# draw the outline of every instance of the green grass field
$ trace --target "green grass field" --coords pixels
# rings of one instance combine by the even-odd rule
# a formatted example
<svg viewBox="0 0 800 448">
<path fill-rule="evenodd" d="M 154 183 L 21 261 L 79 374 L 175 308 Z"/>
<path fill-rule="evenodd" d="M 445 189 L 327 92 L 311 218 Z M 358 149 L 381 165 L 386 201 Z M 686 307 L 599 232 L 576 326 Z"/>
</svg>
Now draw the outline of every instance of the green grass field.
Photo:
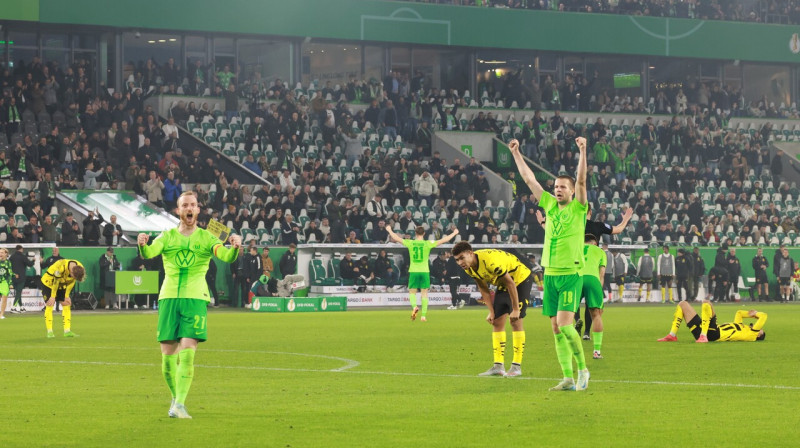
<svg viewBox="0 0 800 448">
<path fill-rule="evenodd" d="M 351 311 L 342 313 L 264 314 L 212 310 L 209 317 L 209 340 L 197 353 L 195 379 L 186 405 L 194 420 L 168 419 L 169 394 L 161 376 L 155 313 L 74 312 L 73 328 L 81 338 L 61 338 L 60 314 L 55 316 L 56 339 L 46 340 L 41 314 L 11 315 L 0 323 L 0 408 L 5 421 L 0 430 L 0 447 L 149 447 L 174 446 L 205 447 L 354 447 L 647 446 L 651 447 L 749 445 L 771 447 L 800 445 L 796 424 L 800 421 L 800 351 L 796 343 L 800 306 L 759 303 L 769 315 L 766 342 L 695 344 L 686 328 L 680 330 L 678 343 L 655 343 L 669 328 L 673 306 L 607 307 L 604 360 L 587 360 L 593 377 L 586 392 L 548 392 L 560 376 L 548 322 L 533 308 L 526 319 L 527 341 L 522 378 L 480 378 L 475 375 L 491 366 L 491 338 L 483 307 L 453 311 L 431 309 L 428 323 L 410 322 L 407 310 Z M 720 322 L 731 321 L 737 306 L 717 306 Z M 591 358 L 591 344 L 584 342 L 587 352 Z"/>
</svg>

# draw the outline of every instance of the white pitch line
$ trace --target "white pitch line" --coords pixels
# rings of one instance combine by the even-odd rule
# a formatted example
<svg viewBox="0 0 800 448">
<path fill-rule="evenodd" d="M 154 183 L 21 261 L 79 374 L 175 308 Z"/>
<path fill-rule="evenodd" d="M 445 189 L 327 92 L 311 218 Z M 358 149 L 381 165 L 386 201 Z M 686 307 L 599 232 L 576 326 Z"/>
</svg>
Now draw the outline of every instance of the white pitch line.
<svg viewBox="0 0 800 448">
<path fill-rule="evenodd" d="M 335 360 L 346 364 L 341 367 L 329 370 L 330 371 L 344 371 L 359 366 L 360 362 L 350 359 L 324 355 L 302 353 L 284 352 L 271 351 L 249 350 L 219 349 L 203 349 L 203 352 L 241 353 L 270 354 L 295 356 Z M 153 348 L 133 347 L 114 347 L 102 346 L 94 347 L 72 346 L 65 346 L 61 347 L 55 346 L 13 346 L 17 348 L 34 349 L 84 349 L 107 350 L 132 350 L 153 351 Z M 205 366 L 213 368 L 215 366 Z M 328 371 L 328 370 L 319 370 L 320 371 Z"/>
<path fill-rule="evenodd" d="M 370 375 L 403 376 L 441 378 L 465 378 L 486 380 L 488 378 L 475 375 L 451 374 L 433 374 L 406 372 L 359 371 L 336 369 L 312 369 L 242 366 L 196 365 L 196 367 L 219 369 L 269 371 L 304 372 L 333 373 L 346 373 Z M 591 380 L 595 383 L 652 385 L 727 388 L 747 388 L 785 390 L 800 390 L 798 386 L 748 384 L 736 383 L 713 383 L 622 380 Z M 157 367 L 161 364 L 90 361 L 48 360 L 22 359 L 0 359 L 0 362 L 35 363 L 93 365 Z M 557 381 L 559 378 L 529 377 L 518 377 L 513 380 L 552 381 Z M 266 353 L 278 353 L 276 352 L 262 352 Z"/>
</svg>

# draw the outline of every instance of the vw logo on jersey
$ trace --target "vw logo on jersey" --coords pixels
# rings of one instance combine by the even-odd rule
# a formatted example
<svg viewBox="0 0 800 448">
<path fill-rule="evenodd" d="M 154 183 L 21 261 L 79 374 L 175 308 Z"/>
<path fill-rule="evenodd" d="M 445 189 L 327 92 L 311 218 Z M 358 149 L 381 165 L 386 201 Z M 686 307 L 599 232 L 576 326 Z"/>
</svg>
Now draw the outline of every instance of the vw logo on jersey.
<svg viewBox="0 0 800 448">
<path fill-rule="evenodd" d="M 176 254 L 175 259 L 177 265 L 182 268 L 187 268 L 193 266 L 195 262 L 195 255 L 193 251 L 186 249 L 180 251 Z"/>
<path fill-rule="evenodd" d="M 566 229 L 572 221 L 572 215 L 568 213 L 556 213 L 547 216 L 547 225 L 552 226 L 552 236 L 555 237 L 561 236 Z"/>
</svg>

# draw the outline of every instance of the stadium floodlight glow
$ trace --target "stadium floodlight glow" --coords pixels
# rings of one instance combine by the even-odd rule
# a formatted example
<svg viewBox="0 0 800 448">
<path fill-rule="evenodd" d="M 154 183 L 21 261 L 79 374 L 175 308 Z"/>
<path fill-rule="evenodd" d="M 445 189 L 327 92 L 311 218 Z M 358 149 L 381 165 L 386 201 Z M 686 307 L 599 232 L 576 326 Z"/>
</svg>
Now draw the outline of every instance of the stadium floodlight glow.
<svg viewBox="0 0 800 448">
<path fill-rule="evenodd" d="M 159 39 L 158 42 L 160 43 L 164 43 L 167 41 L 164 39 Z"/>
<path fill-rule="evenodd" d="M 171 38 L 170 37 L 169 42 L 175 42 L 178 40 L 175 38 Z"/>
<path fill-rule="evenodd" d="M 492 60 L 487 60 L 483 61 L 479 61 L 486 64 L 506 64 L 507 62 L 508 61 Z"/>
<path fill-rule="evenodd" d="M 149 40 L 148 43 L 153 44 L 157 42 L 154 40 Z"/>
</svg>

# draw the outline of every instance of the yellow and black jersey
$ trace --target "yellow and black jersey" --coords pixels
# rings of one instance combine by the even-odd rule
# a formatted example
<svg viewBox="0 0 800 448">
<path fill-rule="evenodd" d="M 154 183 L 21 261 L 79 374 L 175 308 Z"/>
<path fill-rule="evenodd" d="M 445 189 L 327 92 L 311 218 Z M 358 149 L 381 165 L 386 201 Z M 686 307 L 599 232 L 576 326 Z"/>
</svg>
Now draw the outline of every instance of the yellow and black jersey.
<svg viewBox="0 0 800 448">
<path fill-rule="evenodd" d="M 482 249 L 474 251 L 478 267 L 475 269 L 470 268 L 466 270 L 467 274 L 476 279 L 482 280 L 489 284 L 497 286 L 499 291 L 506 290 L 505 285 L 499 279 L 508 273 L 517 285 L 521 284 L 529 277 L 531 273 L 530 269 L 519 260 L 516 256 L 505 251 L 493 249 Z"/>
<path fill-rule="evenodd" d="M 758 334 L 765 324 L 767 319 L 767 314 L 763 312 L 756 312 L 757 321 L 751 325 L 743 324 L 743 318 L 749 317 L 749 312 L 745 310 L 739 310 L 736 314 L 734 322 L 721 324 L 718 328 L 719 334 L 718 341 L 733 341 L 752 342 L 757 340 Z"/>
<path fill-rule="evenodd" d="M 41 277 L 42 284 L 54 292 L 60 289 L 65 289 L 65 296 L 68 297 L 75 284 L 75 278 L 73 278 L 68 268 L 70 263 L 74 263 L 81 267 L 84 267 L 79 261 L 71 259 L 62 259 L 57 261 L 47 269 L 47 270 Z"/>
</svg>

